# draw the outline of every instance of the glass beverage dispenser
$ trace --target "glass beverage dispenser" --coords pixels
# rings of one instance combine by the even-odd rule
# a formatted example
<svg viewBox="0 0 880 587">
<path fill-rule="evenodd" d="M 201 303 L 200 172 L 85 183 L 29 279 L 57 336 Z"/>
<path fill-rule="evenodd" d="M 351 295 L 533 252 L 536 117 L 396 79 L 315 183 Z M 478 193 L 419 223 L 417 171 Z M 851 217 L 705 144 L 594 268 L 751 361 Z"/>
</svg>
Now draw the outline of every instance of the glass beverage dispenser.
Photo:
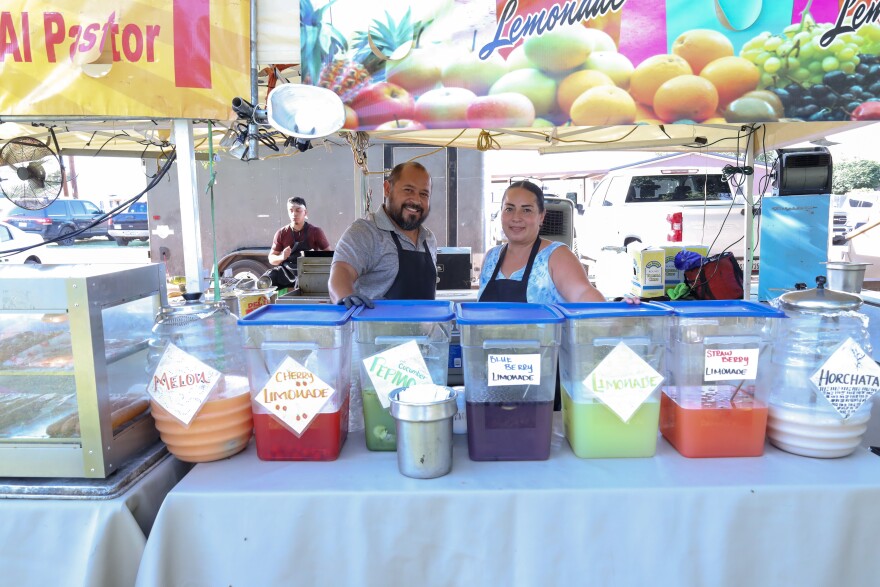
<svg viewBox="0 0 880 587">
<path fill-rule="evenodd" d="M 779 297 L 777 303 L 790 319 L 782 321 L 780 336 L 773 357 L 773 376 L 767 434 L 771 444 L 783 450 L 800 455 L 823 458 L 843 457 L 852 453 L 859 444 L 868 424 L 872 406 L 871 397 L 876 389 L 880 368 L 871 358 L 867 316 L 858 312 L 862 302 L 857 295 L 825 289 L 825 277 L 819 276 L 816 289 L 791 291 Z"/>
</svg>

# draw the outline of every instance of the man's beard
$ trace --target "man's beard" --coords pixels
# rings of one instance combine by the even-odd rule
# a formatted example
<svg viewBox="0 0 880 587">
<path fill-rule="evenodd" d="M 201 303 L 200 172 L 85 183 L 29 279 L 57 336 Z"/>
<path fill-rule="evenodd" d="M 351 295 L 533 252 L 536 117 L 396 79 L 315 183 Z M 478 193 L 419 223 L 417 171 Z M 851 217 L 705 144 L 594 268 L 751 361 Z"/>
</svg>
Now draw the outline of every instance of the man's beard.
<svg viewBox="0 0 880 587">
<path fill-rule="evenodd" d="M 423 222 L 427 219 L 429 210 L 421 209 L 421 213 L 419 217 L 413 220 L 407 220 L 404 215 L 404 204 L 399 207 L 395 210 L 390 210 L 389 213 L 390 218 L 403 230 L 407 231 L 414 230 L 420 227 Z"/>
</svg>

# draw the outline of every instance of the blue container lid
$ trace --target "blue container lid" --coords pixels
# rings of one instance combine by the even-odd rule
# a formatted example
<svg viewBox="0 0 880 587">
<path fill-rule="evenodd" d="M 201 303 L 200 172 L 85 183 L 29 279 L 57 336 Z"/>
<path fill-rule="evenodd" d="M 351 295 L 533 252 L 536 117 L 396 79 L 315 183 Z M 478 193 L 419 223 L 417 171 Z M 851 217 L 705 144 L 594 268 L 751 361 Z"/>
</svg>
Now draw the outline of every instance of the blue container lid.
<svg viewBox="0 0 880 587">
<path fill-rule="evenodd" d="M 622 302 L 597 302 L 565 303 L 556 305 L 566 319 L 573 320 L 616 317 L 664 317 L 672 315 L 672 309 L 661 304 L 655 304 L 644 302 L 637 304 Z"/>
<path fill-rule="evenodd" d="M 552 306 L 541 304 L 505 302 L 466 302 L 458 305 L 456 315 L 458 325 L 519 324 L 561 323 L 565 320 L 559 310 Z"/>
<path fill-rule="evenodd" d="M 374 302 L 375 307 L 371 309 L 360 305 L 352 316 L 352 321 L 387 322 L 444 322 L 451 321 L 454 317 L 454 302 L 438 300 L 378 300 Z"/>
<path fill-rule="evenodd" d="M 345 324 L 350 318 L 355 308 L 348 309 L 343 306 L 327 304 L 268 304 L 238 320 L 238 326 L 339 326 Z"/>
<path fill-rule="evenodd" d="M 661 305 L 671 308 L 676 316 L 688 318 L 717 317 L 751 317 L 784 318 L 785 314 L 779 310 L 763 304 L 742 300 L 697 300 L 695 301 L 663 302 Z"/>
</svg>

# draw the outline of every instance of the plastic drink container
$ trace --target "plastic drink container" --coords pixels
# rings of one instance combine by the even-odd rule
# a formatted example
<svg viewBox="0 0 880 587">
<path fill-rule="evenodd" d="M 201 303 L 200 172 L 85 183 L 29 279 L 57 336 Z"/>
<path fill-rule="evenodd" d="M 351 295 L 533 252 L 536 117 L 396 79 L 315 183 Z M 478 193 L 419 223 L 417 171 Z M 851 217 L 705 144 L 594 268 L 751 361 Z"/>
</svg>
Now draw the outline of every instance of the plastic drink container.
<svg viewBox="0 0 880 587">
<path fill-rule="evenodd" d="M 390 351 L 391 355 L 384 355 L 370 361 L 374 377 L 380 378 L 393 388 L 404 387 L 418 383 L 407 370 L 413 366 L 388 363 L 387 356 L 395 357 L 394 348 L 410 342 L 415 343 L 434 384 L 445 386 L 447 382 L 448 360 L 450 336 L 454 315 L 452 302 L 428 300 L 381 300 L 374 302 L 375 308 L 360 307 L 352 317 L 355 334 L 355 355 L 360 364 L 355 366 L 362 395 L 366 444 L 369 451 L 395 450 L 397 446 L 395 421 L 388 408 L 383 405 L 364 360 Z M 386 397 L 389 390 L 382 390 Z"/>
<path fill-rule="evenodd" d="M 562 304 L 558 307 L 565 317 L 560 355 L 561 390 L 565 434 L 575 454 L 582 458 L 650 457 L 655 454 L 660 410 L 660 384 L 666 371 L 666 335 L 672 310 L 659 304 L 633 305 L 621 302 Z"/>
<path fill-rule="evenodd" d="M 518 303 L 462 303 L 457 309 L 457 323 L 461 330 L 465 385 L 469 457 L 477 461 L 506 460 L 543 460 L 549 458 L 558 349 L 563 319 L 558 309 L 545 305 Z"/>
<path fill-rule="evenodd" d="M 660 430 L 664 437 L 683 455 L 689 457 L 742 457 L 763 455 L 772 371 L 771 354 L 782 312 L 760 304 L 738 300 L 669 302 L 664 304 L 673 308 L 674 312 L 670 334 L 670 359 L 668 363 L 668 375 L 661 398 Z"/>
<path fill-rule="evenodd" d="M 349 319 L 353 311 L 340 306 L 322 304 L 318 305 L 270 305 L 262 307 L 238 321 L 242 331 L 249 378 L 253 392 L 254 427 L 258 457 L 263 460 L 302 460 L 319 461 L 336 460 L 347 437 L 350 388 L 351 326 Z M 284 401 L 292 397 L 316 397 L 318 388 L 327 400 L 315 414 L 303 408 L 302 415 L 287 416 Z M 268 408 L 257 399 L 278 399 Z"/>
</svg>

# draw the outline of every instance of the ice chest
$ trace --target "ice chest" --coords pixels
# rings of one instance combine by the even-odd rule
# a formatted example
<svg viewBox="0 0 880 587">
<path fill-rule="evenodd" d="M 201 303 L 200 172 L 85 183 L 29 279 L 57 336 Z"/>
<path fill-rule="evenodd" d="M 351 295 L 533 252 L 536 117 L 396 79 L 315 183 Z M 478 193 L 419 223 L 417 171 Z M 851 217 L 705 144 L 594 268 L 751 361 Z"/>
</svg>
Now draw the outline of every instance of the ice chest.
<svg viewBox="0 0 880 587">
<path fill-rule="evenodd" d="M 672 310 L 660 304 L 645 303 L 634 305 L 622 302 L 560 304 L 558 308 L 565 318 L 559 356 L 562 405 L 565 433 L 575 455 L 582 458 L 650 457 L 655 454 L 660 410 L 660 389 L 666 369 L 666 339 Z"/>
<path fill-rule="evenodd" d="M 661 398 L 660 430 L 664 437 L 683 455 L 689 457 L 734 457 L 759 456 L 763 454 L 772 372 L 772 347 L 782 312 L 757 303 L 737 300 L 666 302 L 674 311 L 670 336 L 668 375 Z"/>
<path fill-rule="evenodd" d="M 256 446 L 259 458 L 265 460 L 336 460 L 347 436 L 351 369 L 351 326 L 350 317 L 354 310 L 335 305 L 318 304 L 314 305 L 268 305 L 260 308 L 238 321 L 241 328 L 252 394 Z"/>
<path fill-rule="evenodd" d="M 393 360 L 402 356 L 403 349 L 394 348 L 412 342 L 416 344 L 433 383 L 445 386 L 447 381 L 449 346 L 454 310 L 453 302 L 429 300 L 378 300 L 372 309 L 361 306 L 352 316 L 355 336 L 355 355 L 359 364 L 355 366 L 359 374 L 363 405 L 366 445 L 369 450 L 395 450 L 397 445 L 396 424 L 388 408 L 383 406 L 373 382 L 374 377 L 390 386 L 384 393 L 398 387 L 406 387 L 420 383 L 406 361 Z M 370 361 L 366 366 L 363 362 L 364 358 Z"/>
<path fill-rule="evenodd" d="M 469 455 L 472 460 L 543 460 L 549 457 L 559 341 L 564 317 L 555 307 L 537 304 L 515 303 L 461 303 L 457 310 L 457 323 L 461 331 L 464 371 Z"/>
</svg>

